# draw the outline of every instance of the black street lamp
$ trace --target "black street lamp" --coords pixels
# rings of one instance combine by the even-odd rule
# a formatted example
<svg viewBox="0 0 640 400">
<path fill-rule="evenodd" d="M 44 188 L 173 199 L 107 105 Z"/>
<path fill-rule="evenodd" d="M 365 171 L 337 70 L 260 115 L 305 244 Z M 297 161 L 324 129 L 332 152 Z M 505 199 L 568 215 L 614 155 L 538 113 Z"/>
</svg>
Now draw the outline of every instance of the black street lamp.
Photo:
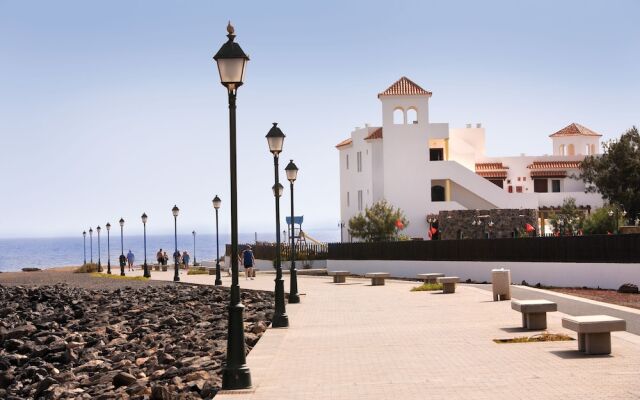
<svg viewBox="0 0 640 400">
<path fill-rule="evenodd" d="M 193 239 L 193 266 L 195 267 L 197 265 L 196 256 L 196 230 L 192 231 Z"/>
<path fill-rule="evenodd" d="M 108 222 L 106 225 L 107 232 L 108 238 L 107 237 L 108 253 L 108 268 L 107 273 L 110 274 L 111 274 L 110 255 L 110 232 L 111 224 Z"/>
<path fill-rule="evenodd" d="M 174 259 L 174 281 L 180 281 L 179 274 L 179 268 L 178 264 L 179 254 L 177 246 L 177 218 L 179 213 L 179 209 L 175 204 L 172 209 L 172 213 L 174 217 L 174 232 L 175 246 L 175 250 L 173 255 Z"/>
<path fill-rule="evenodd" d="M 93 229 L 91 228 L 89 229 L 90 241 L 90 263 L 93 264 L 92 254 L 92 237 Z"/>
<path fill-rule="evenodd" d="M 143 213 L 141 217 L 143 223 L 144 253 L 144 260 L 143 269 L 144 271 L 143 276 L 147 278 L 151 278 L 150 269 L 148 268 L 147 259 L 146 236 L 146 225 L 148 218 L 146 214 L 147 213 Z"/>
<path fill-rule="evenodd" d="M 230 290 L 229 319 L 228 327 L 226 364 L 222 372 L 222 390 L 251 388 L 251 378 L 250 371 L 246 363 L 243 316 L 244 308 L 241 302 L 238 278 L 238 237 L 237 214 L 237 183 L 236 142 L 236 96 L 238 87 L 242 85 L 246 64 L 249 58 L 235 41 L 234 29 L 229 22 L 227 28 L 228 40 L 219 50 L 213 58 L 217 62 L 221 83 L 228 91 L 230 142 L 230 180 L 231 198 L 230 202 L 231 222 L 231 256 L 232 282 Z"/>
<path fill-rule="evenodd" d="M 100 237 L 101 227 L 99 226 L 98 225 L 96 229 L 97 233 L 98 252 L 98 272 L 102 272 L 101 263 L 101 254 L 100 241 Z"/>
<path fill-rule="evenodd" d="M 82 236 L 83 234 L 83 247 L 84 261 L 84 265 L 86 265 L 86 231 L 83 231 Z"/>
<path fill-rule="evenodd" d="M 290 162 L 285 168 L 286 175 L 290 183 L 291 203 L 291 228 L 290 241 L 291 250 L 290 259 L 291 263 L 290 268 L 290 291 L 288 299 L 289 303 L 300 303 L 300 297 L 298 293 L 297 276 L 297 271 L 295 265 L 295 234 L 294 211 L 294 183 L 297 178 L 298 168 L 291 159 Z"/>
<path fill-rule="evenodd" d="M 120 264 L 121 273 L 120 274 L 121 276 L 125 276 L 125 272 L 124 270 L 125 264 L 124 257 L 125 259 L 123 248 L 123 227 L 125 222 L 123 218 L 119 219 L 119 224 L 121 228 L 121 254 L 119 262 Z"/>
<path fill-rule="evenodd" d="M 285 310 L 284 291 L 284 281 L 282 277 L 280 241 L 280 216 L 279 201 L 284 188 L 279 182 L 279 169 L 278 165 L 279 155 L 282 149 L 285 136 L 281 130 L 277 127 L 277 123 L 273 123 L 273 125 L 266 136 L 270 151 L 273 155 L 274 161 L 274 166 L 275 182 L 272 188 L 275 200 L 276 224 L 276 267 L 275 290 L 275 310 L 272 322 L 272 327 L 288 327 L 288 317 Z"/>
<path fill-rule="evenodd" d="M 219 257 L 219 244 L 218 221 L 218 211 L 221 206 L 221 199 L 216 195 L 212 201 L 215 210 L 216 220 L 216 271 L 215 286 L 222 285 L 220 270 Z"/>
</svg>

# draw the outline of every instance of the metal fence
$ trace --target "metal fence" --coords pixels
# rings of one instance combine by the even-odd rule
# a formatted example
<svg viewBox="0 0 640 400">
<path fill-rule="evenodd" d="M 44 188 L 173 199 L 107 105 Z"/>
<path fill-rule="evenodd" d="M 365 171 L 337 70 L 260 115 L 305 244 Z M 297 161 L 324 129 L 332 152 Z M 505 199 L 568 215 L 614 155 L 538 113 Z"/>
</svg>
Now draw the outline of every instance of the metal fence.
<svg viewBox="0 0 640 400">
<path fill-rule="evenodd" d="M 407 241 L 372 243 L 328 243 L 328 259 L 335 260 L 408 260 L 431 261 L 498 261 L 531 262 L 622 263 L 640 263 L 640 234 L 631 234 L 627 235 L 604 235 L 487 239 L 446 240 L 436 241 Z"/>
<path fill-rule="evenodd" d="M 296 260 L 311 260 L 328 259 L 328 245 L 308 243 L 310 244 L 298 243 L 296 246 Z M 260 243 L 256 244 L 240 244 L 238 247 L 240 253 L 250 245 L 256 259 L 273 260 L 276 258 L 276 248 L 275 243 Z M 281 258 L 286 261 L 290 259 L 291 246 L 287 243 L 281 245 Z M 230 257 L 231 251 L 231 245 L 227 243 L 226 248 L 225 255 Z"/>
</svg>

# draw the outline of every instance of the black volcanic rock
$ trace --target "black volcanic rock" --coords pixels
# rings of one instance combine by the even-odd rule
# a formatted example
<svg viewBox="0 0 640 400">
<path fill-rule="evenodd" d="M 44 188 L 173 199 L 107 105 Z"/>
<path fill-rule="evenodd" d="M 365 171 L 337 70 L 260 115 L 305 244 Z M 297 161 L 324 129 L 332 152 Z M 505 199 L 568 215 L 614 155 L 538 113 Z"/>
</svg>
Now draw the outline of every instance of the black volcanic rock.
<svg viewBox="0 0 640 400">
<path fill-rule="evenodd" d="M 228 288 L 182 285 L 123 287 L 115 289 L 84 289 L 61 284 L 40 287 L 0 286 L 0 392 L 0 398 L 15 399 L 41 398 L 48 399 L 91 398 L 95 400 L 119 398 L 140 399 L 188 399 L 213 398 L 221 384 L 221 370 L 226 354 Z M 273 295 L 267 292 L 243 291 L 242 298 L 245 305 L 245 341 L 248 351 L 254 346 L 269 324 L 273 308 Z"/>
</svg>

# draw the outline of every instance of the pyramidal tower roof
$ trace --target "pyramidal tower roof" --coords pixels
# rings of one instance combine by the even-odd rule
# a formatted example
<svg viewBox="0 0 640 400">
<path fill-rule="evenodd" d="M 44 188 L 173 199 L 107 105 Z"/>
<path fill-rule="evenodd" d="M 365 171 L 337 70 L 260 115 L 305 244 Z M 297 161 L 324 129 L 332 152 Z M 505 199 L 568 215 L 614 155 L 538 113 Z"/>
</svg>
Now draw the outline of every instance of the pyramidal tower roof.
<svg viewBox="0 0 640 400">
<path fill-rule="evenodd" d="M 378 94 L 378 99 L 382 96 L 391 96 L 414 95 L 422 95 L 431 96 L 432 92 L 427 91 L 406 77 L 403 76 L 397 81 L 390 86 L 384 91 Z"/>
<path fill-rule="evenodd" d="M 573 136 L 603 136 L 577 123 L 573 123 L 558 131 L 548 136 L 552 137 Z"/>
</svg>

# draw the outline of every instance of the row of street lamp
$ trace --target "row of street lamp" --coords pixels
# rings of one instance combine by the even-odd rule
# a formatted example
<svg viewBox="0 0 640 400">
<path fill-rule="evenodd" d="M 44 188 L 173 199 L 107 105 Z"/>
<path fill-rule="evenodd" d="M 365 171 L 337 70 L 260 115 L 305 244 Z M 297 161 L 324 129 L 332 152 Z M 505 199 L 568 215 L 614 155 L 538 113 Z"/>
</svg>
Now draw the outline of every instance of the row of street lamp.
<svg viewBox="0 0 640 400">
<path fill-rule="evenodd" d="M 213 205 L 216 212 L 216 285 L 221 285 L 218 244 L 219 246 L 218 229 L 218 210 L 221 205 L 221 201 L 217 194 L 213 200 Z M 175 204 L 171 211 L 174 218 L 174 236 L 175 240 L 174 263 L 174 281 L 180 281 L 178 270 L 178 261 L 179 255 L 177 245 L 177 218 L 179 214 L 179 209 Z M 144 251 L 143 276 L 147 278 L 151 277 L 150 269 L 147 262 L 146 224 L 149 219 L 145 212 L 141 217 L 143 225 L 143 232 Z M 121 245 L 120 266 L 121 270 L 120 275 L 125 277 L 124 265 L 125 267 L 125 261 L 123 241 L 123 229 L 125 221 L 122 217 L 119 221 L 121 229 Z M 107 273 L 111 275 L 110 254 L 110 232 L 111 224 L 107 222 L 106 226 L 108 237 L 108 266 Z M 98 272 L 102 272 L 100 254 L 100 237 L 101 227 L 97 226 L 96 230 L 98 237 Z M 196 232 L 192 230 L 193 240 L 193 253 L 194 257 L 193 262 L 195 266 L 196 262 Z M 92 239 L 93 229 L 89 228 L 90 244 L 90 262 L 93 263 Z M 86 231 L 83 231 L 84 251 L 84 264 L 86 264 Z"/>
<path fill-rule="evenodd" d="M 231 263 L 232 281 L 230 289 L 230 302 L 228 308 L 228 323 L 226 364 L 223 369 L 222 389 L 243 389 L 251 386 L 251 378 L 245 355 L 243 306 L 241 302 L 238 275 L 238 236 L 237 203 L 236 122 L 236 102 L 237 90 L 243 83 L 245 68 L 249 58 L 235 41 L 234 29 L 229 22 L 227 40 L 213 58 L 217 63 L 221 84 L 227 88 L 229 108 L 230 158 L 230 184 L 231 244 Z M 276 250 L 275 311 L 272 327 L 288 327 L 288 319 L 285 308 L 280 249 L 280 218 L 279 201 L 284 188 L 279 182 L 278 163 L 285 136 L 275 122 L 267 135 L 268 147 L 274 158 L 275 182 L 273 188 L 276 212 Z M 297 288 L 297 273 L 295 267 L 295 236 L 291 234 L 291 282 L 289 303 L 298 303 L 300 300 Z M 219 258 L 218 211 L 221 205 L 221 199 L 216 195 L 212 202 L 216 213 L 216 285 L 221 285 Z M 294 215 L 293 186 L 298 170 L 292 160 L 285 169 L 290 184 L 291 196 L 291 212 L 292 220 Z M 177 218 L 180 210 L 175 205 L 172 210 L 174 221 L 175 252 L 174 256 L 175 266 L 174 281 L 179 281 L 177 249 Z M 146 258 L 146 229 L 147 215 L 143 214 L 145 256 L 144 269 L 145 276 L 150 276 Z M 125 220 L 121 219 L 121 260 L 124 256 L 122 230 Z M 124 275 L 124 267 L 121 261 L 121 275 Z M 86 244 L 85 246 L 85 263 L 86 261 Z M 194 249 L 195 247 L 195 230 L 194 233 Z M 90 228 L 90 238 L 93 233 Z M 109 232 L 110 225 L 106 224 Z"/>
<path fill-rule="evenodd" d="M 241 301 L 238 274 L 238 238 L 237 193 L 236 128 L 236 105 L 237 89 L 243 85 L 244 73 L 249 58 L 235 41 L 234 27 L 229 23 L 227 27 L 227 40 L 213 58 L 217 63 L 221 84 L 227 88 L 229 105 L 230 167 L 231 265 L 232 282 L 230 288 L 230 301 L 228 307 L 227 358 L 222 373 L 222 390 L 244 389 L 251 387 L 251 374 L 246 364 L 244 330 L 244 306 Z M 274 166 L 275 182 L 272 188 L 275 200 L 276 222 L 276 267 L 275 290 L 275 309 L 272 327 L 287 327 L 289 323 L 285 307 L 280 248 L 280 201 L 284 188 L 279 181 L 278 163 L 285 136 L 275 122 L 266 136 L 270 151 L 274 158 Z M 300 302 L 297 286 L 297 271 L 295 265 L 295 235 L 291 235 L 291 272 L 289 303 L 296 303 Z M 221 285 L 219 258 L 218 211 L 221 205 L 221 199 L 216 195 L 212 202 L 216 213 L 216 276 L 215 285 Z M 291 216 L 293 222 L 294 210 L 293 191 L 298 169 L 292 159 L 284 170 L 290 183 L 291 197 Z M 172 210 L 174 221 L 175 248 L 177 254 L 177 217 L 179 213 L 178 207 L 174 206 Z M 145 253 L 145 276 L 150 276 L 146 260 L 146 227 L 147 215 L 143 214 Z M 174 257 L 175 263 L 174 281 L 179 281 L 177 257 Z M 122 235 L 123 219 L 120 220 L 122 257 L 124 256 Z M 121 275 L 124 275 L 124 267 L 121 262 Z M 85 245 L 85 263 L 86 261 L 86 243 Z M 108 232 L 111 225 L 107 224 Z"/>
</svg>

